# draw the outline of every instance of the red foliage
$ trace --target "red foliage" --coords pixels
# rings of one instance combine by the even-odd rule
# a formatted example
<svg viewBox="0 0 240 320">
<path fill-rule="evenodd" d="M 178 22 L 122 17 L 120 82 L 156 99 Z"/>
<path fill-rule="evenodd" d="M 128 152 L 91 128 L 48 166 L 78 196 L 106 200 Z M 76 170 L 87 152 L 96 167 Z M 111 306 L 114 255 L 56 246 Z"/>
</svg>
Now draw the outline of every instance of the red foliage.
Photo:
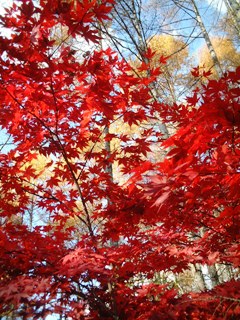
<svg viewBox="0 0 240 320">
<path fill-rule="evenodd" d="M 158 75 L 156 69 L 143 79 L 133 76 L 129 66 L 110 49 L 88 53 L 82 61 L 78 61 L 65 39 L 57 45 L 52 36 L 53 28 L 61 25 L 67 28 L 69 37 L 80 37 L 96 42 L 100 39 L 93 23 L 107 19 L 113 1 L 76 1 L 42 0 L 37 7 L 34 1 L 18 1 L 1 19 L 3 25 L 11 30 L 11 37 L 1 37 L 0 48 L 1 98 L 0 125 L 11 137 L 14 144 L 11 150 L 1 153 L 0 178 L 0 223 L 0 314 L 5 315 L 12 312 L 24 318 L 37 319 L 53 313 L 61 314 L 70 319 L 236 319 L 240 314 L 239 282 L 232 280 L 216 287 L 211 291 L 180 296 L 176 289 L 153 281 L 156 274 L 161 271 L 177 274 L 195 263 L 211 265 L 215 263 L 239 267 L 239 252 L 240 114 L 239 95 L 240 68 L 227 74 L 220 81 L 211 80 L 182 105 L 166 106 L 152 100 L 148 86 Z M 174 122 L 178 127 L 176 134 L 161 144 L 167 151 L 166 160 L 152 165 L 145 157 L 151 149 L 151 139 L 160 144 L 162 137 L 153 130 L 145 130 L 137 137 L 130 133 L 104 133 L 106 128 L 119 119 L 129 126 L 141 124 L 158 113 L 166 124 Z M 128 183 L 121 186 L 113 180 L 108 168 L 113 163 L 119 165 L 123 173 L 131 175 Z M 39 172 L 30 162 L 41 154 L 48 159 L 43 172 Z M 119 140 L 119 147 L 110 154 L 105 146 L 94 148 L 103 141 L 110 142 L 114 139 Z M 72 216 L 81 223 L 71 226 L 67 223 Z M 29 223 L 28 214 L 33 209 L 33 223 Z M 146 58 L 154 53 L 146 52 Z M 167 58 L 161 57 L 164 64 Z"/>
</svg>

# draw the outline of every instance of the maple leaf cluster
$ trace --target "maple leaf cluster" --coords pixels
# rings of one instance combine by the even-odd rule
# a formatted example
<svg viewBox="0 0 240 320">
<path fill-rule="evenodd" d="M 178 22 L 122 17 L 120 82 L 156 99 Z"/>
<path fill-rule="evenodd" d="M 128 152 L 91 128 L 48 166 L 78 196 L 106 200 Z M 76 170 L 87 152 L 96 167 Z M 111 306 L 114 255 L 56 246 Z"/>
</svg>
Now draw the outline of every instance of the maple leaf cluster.
<svg viewBox="0 0 240 320">
<path fill-rule="evenodd" d="M 10 30 L 9 37 L 0 36 L 0 92 L 1 96 L 0 125 L 13 141 L 12 148 L 0 153 L 0 223 L 0 314 L 33 319 L 45 318 L 49 314 L 58 314 L 69 319 L 207 319 L 234 318 L 240 315 L 239 282 L 233 278 L 210 291 L 181 295 L 170 282 L 159 283 L 155 275 L 168 272 L 176 276 L 191 265 L 226 265 L 236 270 L 239 266 L 240 103 L 240 68 L 225 75 L 218 81 L 212 80 L 194 92 L 185 103 L 171 106 L 163 105 L 152 98 L 150 86 L 159 74 L 151 69 L 146 77 L 138 78 L 131 71 L 131 67 L 110 49 L 93 51 L 78 60 L 66 40 L 80 37 L 93 42 L 101 41 L 96 25 L 107 19 L 112 6 L 113 0 L 95 1 L 71 1 L 55 0 L 27 1 L 17 1 L 1 18 L 1 25 Z M 164 142 L 159 132 L 143 126 L 151 119 L 157 118 L 167 124 L 176 124 L 176 133 Z M 166 157 L 162 162 L 151 163 L 147 159 L 153 143 L 165 149 Z M 53 38 L 53 29 L 60 25 L 66 27 L 67 35 L 58 45 Z M 127 183 L 119 183 L 110 169 L 118 167 Z M 41 170 L 35 165 L 41 157 L 45 160 Z M 137 133 L 130 130 L 133 126 L 139 127 Z M 119 129 L 118 122 L 126 127 Z M 110 149 L 113 142 L 116 148 Z"/>
</svg>

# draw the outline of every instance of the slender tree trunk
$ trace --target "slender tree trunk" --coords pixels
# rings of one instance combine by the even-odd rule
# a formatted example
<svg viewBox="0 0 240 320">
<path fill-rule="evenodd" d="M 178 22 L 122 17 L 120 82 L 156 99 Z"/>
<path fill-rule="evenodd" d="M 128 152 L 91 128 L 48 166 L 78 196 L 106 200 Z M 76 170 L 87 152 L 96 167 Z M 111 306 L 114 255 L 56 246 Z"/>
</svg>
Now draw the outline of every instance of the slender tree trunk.
<svg viewBox="0 0 240 320">
<path fill-rule="evenodd" d="M 138 45 L 140 49 L 141 54 L 143 55 L 147 48 L 146 42 L 143 35 L 142 30 L 141 23 L 137 15 L 136 8 L 134 1 L 135 0 L 132 0 L 133 17 L 134 25 L 137 33 L 138 39 Z M 143 57 L 144 61 L 146 58 Z M 147 62 L 146 60 L 145 62 Z"/>
<path fill-rule="evenodd" d="M 111 148 L 110 141 L 105 141 L 105 149 L 107 152 L 107 160 L 108 160 L 111 154 Z M 106 170 L 106 171 L 109 175 L 110 176 L 112 181 L 113 181 L 113 172 L 112 163 L 108 163 Z M 108 133 L 109 135 L 109 126 L 106 126 L 104 129 L 104 136 L 105 138 Z"/>
<path fill-rule="evenodd" d="M 227 9 L 232 21 L 235 28 L 238 33 L 239 39 L 240 37 L 240 5 L 239 1 L 233 0 L 224 0 L 225 6 L 226 4 Z"/>
<path fill-rule="evenodd" d="M 234 15 L 239 27 L 240 27 L 240 1 L 238 0 L 224 0 L 225 2 L 231 10 L 233 14 Z"/>
<path fill-rule="evenodd" d="M 210 53 L 212 60 L 217 72 L 219 77 L 222 75 L 222 71 L 221 66 L 216 53 L 213 46 L 208 33 L 202 19 L 197 6 L 195 0 L 191 0 L 192 5 L 196 16 L 196 19 L 202 32 L 202 33 L 208 49 Z"/>
<path fill-rule="evenodd" d="M 212 287 L 214 287 L 219 284 L 219 279 L 216 266 L 214 265 L 210 265 L 212 266 L 208 266 L 208 271 L 209 275 L 212 285 Z"/>
<path fill-rule="evenodd" d="M 114 290 L 114 282 L 109 281 L 108 284 L 108 290 L 111 295 L 112 299 L 113 320 L 119 320 L 117 306 Z M 113 174 L 113 170 L 112 163 L 108 162 L 106 169 L 106 171 L 109 175 L 111 181 L 113 182 L 114 177 Z M 109 140 L 105 140 L 105 149 L 107 152 L 107 159 L 108 161 L 111 155 L 111 144 Z M 109 124 L 105 126 L 104 131 L 103 137 L 105 138 L 110 132 L 109 130 L 110 124 Z M 110 245 L 113 246 L 118 246 L 118 241 L 114 241 L 110 238 Z M 100 40 L 99 45 L 99 49 L 103 51 L 103 45 L 102 40 Z M 99 24 L 99 35 L 102 39 L 102 34 L 101 30 L 102 30 L 101 26 Z M 107 199 L 108 204 L 112 203 L 110 199 L 107 197 L 106 201 Z M 97 0 L 100 2 L 101 4 L 101 0 Z"/>
<path fill-rule="evenodd" d="M 198 286 L 200 291 L 205 291 L 207 289 L 207 285 L 206 285 L 204 276 L 202 271 L 201 266 L 200 264 L 194 264 L 196 265 L 192 265 L 192 272 L 196 274 L 197 282 L 197 286 Z"/>
<path fill-rule="evenodd" d="M 142 1 L 130 0 L 119 0 L 114 7 L 114 15 L 119 19 L 118 24 L 123 28 L 130 38 L 136 50 L 138 56 L 143 62 L 148 63 L 148 59 L 144 55 L 147 48 L 147 44 L 145 36 L 145 32 L 142 24 L 141 17 Z M 165 123 L 161 122 L 160 127 L 161 132 L 163 133 L 164 137 L 168 138 L 170 136 L 167 127 Z M 153 99 L 158 100 L 156 87 L 153 82 L 153 84 L 149 85 Z M 130 23 L 134 30 L 132 34 L 130 26 Z M 126 17 L 125 19 L 122 17 Z M 121 12 L 122 14 L 118 13 Z"/>
</svg>

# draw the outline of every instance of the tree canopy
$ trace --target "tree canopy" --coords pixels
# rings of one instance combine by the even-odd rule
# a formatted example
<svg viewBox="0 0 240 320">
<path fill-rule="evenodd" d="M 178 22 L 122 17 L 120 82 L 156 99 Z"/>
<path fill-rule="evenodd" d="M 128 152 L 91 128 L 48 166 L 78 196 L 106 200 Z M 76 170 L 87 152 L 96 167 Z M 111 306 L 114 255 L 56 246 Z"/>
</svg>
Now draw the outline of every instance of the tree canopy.
<svg viewBox="0 0 240 320">
<path fill-rule="evenodd" d="M 240 165 L 239 161 L 240 149 L 240 67 L 226 72 L 217 80 L 211 79 L 209 71 L 196 67 L 191 71 L 198 84 L 189 91 L 184 101 L 165 102 L 152 91 L 167 68 L 168 58 L 156 51 L 153 44 L 141 49 L 142 59 L 138 66 L 141 75 L 134 73 L 131 65 L 111 48 L 102 46 L 103 36 L 98 27 L 108 21 L 114 4 L 113 0 L 90 1 L 28 0 L 15 2 L 1 17 L 1 25 L 10 30 L 8 36 L 1 35 L 0 48 L 0 92 L 1 96 L 0 125 L 7 139 L 11 139 L 11 148 L 6 148 L 7 143 L 1 148 L 0 181 L 0 316 L 4 319 L 44 319 L 49 315 L 56 315 L 61 319 L 174 319 L 237 319 L 240 315 L 239 254 Z M 193 277 L 202 276 L 203 285 L 199 291 L 193 285 L 182 290 L 185 275 L 194 269 Z M 80 39 L 96 47 L 88 48 L 79 56 L 74 44 Z M 156 124 L 162 122 L 169 131 L 166 137 Z M 204 268 L 208 270 L 209 288 L 203 273 Z M 61 29 L 63 37 L 56 36 L 56 31 Z M 156 157 L 151 161 L 153 151 Z"/>
</svg>

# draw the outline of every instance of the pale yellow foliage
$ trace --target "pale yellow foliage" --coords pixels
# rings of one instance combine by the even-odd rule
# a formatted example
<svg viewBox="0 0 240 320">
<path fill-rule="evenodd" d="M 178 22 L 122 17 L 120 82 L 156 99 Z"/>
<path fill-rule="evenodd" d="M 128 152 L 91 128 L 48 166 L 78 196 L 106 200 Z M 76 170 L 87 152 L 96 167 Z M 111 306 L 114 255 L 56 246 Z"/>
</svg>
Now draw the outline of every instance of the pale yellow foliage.
<svg viewBox="0 0 240 320">
<path fill-rule="evenodd" d="M 188 50 L 183 40 L 170 35 L 156 35 L 147 40 L 147 44 L 150 49 L 155 53 L 149 62 L 151 68 L 160 68 L 161 73 L 158 78 L 154 85 L 155 94 L 163 101 L 171 104 L 176 102 L 179 98 L 179 88 L 182 90 L 189 87 L 189 83 L 193 80 L 189 77 L 191 65 Z M 140 65 L 140 61 L 135 60 L 130 62 L 131 65 L 136 72 L 140 76 L 147 76 L 147 71 L 140 71 L 137 69 Z M 162 56 L 168 58 L 165 64 L 160 61 Z"/>
<path fill-rule="evenodd" d="M 188 51 L 183 41 L 174 37 L 170 35 L 156 35 L 147 40 L 147 45 L 154 53 L 154 55 L 150 62 L 151 67 L 155 68 L 161 66 L 161 70 L 166 69 L 166 67 L 170 70 L 174 71 L 179 71 L 186 62 L 186 60 L 188 57 Z M 160 56 L 168 57 L 168 58 L 166 66 L 162 65 L 160 62 Z M 131 65 L 136 69 L 139 65 L 139 61 L 130 61 Z"/>
<path fill-rule="evenodd" d="M 159 62 L 159 58 L 162 56 L 170 57 L 168 63 L 168 67 L 172 69 L 174 67 L 178 66 L 178 68 L 181 68 L 185 61 L 185 60 L 188 56 L 188 51 L 183 41 L 174 37 L 170 35 L 156 35 L 147 41 L 148 43 L 148 47 L 153 51 L 156 53 L 152 60 L 153 65 L 157 67 L 160 63 Z"/>
<path fill-rule="evenodd" d="M 233 43 L 230 39 L 226 38 L 214 38 L 213 37 L 212 42 L 214 49 L 215 50 L 223 71 L 234 69 L 238 66 L 240 65 L 240 54 L 236 49 L 233 44 Z M 211 69 L 213 78 L 217 77 L 216 70 L 214 70 L 213 66 L 213 62 L 211 58 L 210 54 L 206 46 L 205 46 L 201 48 L 200 53 L 200 65 L 205 67 L 207 69 L 205 70 Z"/>
<path fill-rule="evenodd" d="M 69 35 L 69 30 L 67 26 L 63 26 L 59 24 L 54 28 L 53 28 L 51 37 L 54 41 L 56 46 L 60 46 L 61 44 L 65 43 L 69 45 L 71 45 L 72 42 L 70 41 L 72 40 L 70 36 Z"/>
<path fill-rule="evenodd" d="M 31 161 L 26 164 L 26 165 L 30 165 L 35 169 L 38 174 L 41 172 L 43 172 L 47 165 L 50 161 L 48 158 L 43 155 L 39 154 L 37 154 L 36 158 L 32 159 Z"/>
</svg>

